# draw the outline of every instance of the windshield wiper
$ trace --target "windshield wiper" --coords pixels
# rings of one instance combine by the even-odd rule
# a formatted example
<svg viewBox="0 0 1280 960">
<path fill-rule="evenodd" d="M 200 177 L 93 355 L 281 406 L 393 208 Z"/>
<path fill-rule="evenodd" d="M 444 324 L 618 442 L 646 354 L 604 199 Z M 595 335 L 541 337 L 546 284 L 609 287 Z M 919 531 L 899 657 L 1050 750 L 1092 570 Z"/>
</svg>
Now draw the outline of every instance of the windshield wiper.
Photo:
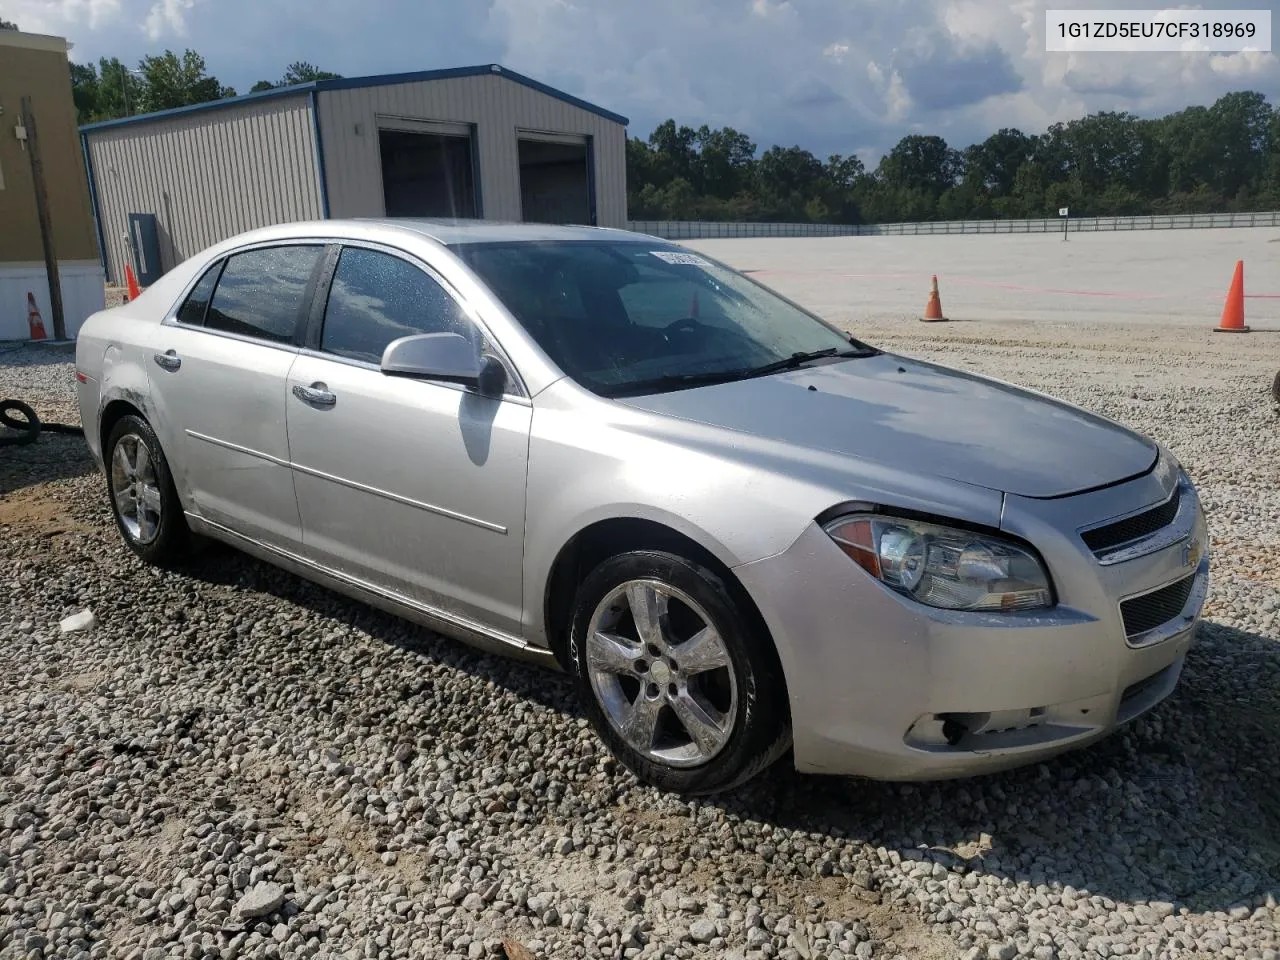
<svg viewBox="0 0 1280 960">
<path fill-rule="evenodd" d="M 855 357 L 871 355 L 865 347 L 843 350 L 831 347 L 818 350 L 794 353 L 785 358 L 741 371 L 743 377 L 755 377 L 798 368 L 811 361 L 831 357 Z"/>
<path fill-rule="evenodd" d="M 691 388 L 754 378 L 800 367 L 811 361 L 832 357 L 847 358 L 870 356 L 880 352 L 861 343 L 850 349 L 840 350 L 834 347 L 804 352 L 797 352 L 785 358 L 755 367 L 693 373 L 673 374 L 622 384 L 610 389 L 606 396 L 617 397 Z"/>
<path fill-rule="evenodd" d="M 676 390 L 727 382 L 743 379 L 747 374 L 745 370 L 735 369 L 708 372 L 665 375 L 644 380 L 625 383 L 608 389 L 605 395 L 611 397 L 619 397 Z"/>
</svg>

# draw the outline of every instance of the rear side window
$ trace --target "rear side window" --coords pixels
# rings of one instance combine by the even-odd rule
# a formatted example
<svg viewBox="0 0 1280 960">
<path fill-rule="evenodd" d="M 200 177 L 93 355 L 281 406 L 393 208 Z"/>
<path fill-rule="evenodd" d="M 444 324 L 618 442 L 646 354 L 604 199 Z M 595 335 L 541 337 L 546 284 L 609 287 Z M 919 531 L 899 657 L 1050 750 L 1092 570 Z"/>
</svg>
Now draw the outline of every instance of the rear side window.
<svg viewBox="0 0 1280 960">
<path fill-rule="evenodd" d="M 389 343 L 402 337 L 425 333 L 456 332 L 473 339 L 471 324 L 452 295 L 423 270 L 411 263 L 386 253 L 357 247 L 347 247 L 342 250 L 334 275 L 326 308 L 321 338 L 321 349 L 327 353 L 377 364 Z"/>
<path fill-rule="evenodd" d="M 205 321 L 207 328 L 280 343 L 291 343 L 301 314 L 311 276 L 323 250 L 320 245 L 271 247 L 249 251 L 229 257 L 218 281 Z"/>
<path fill-rule="evenodd" d="M 220 261 L 207 270 L 192 290 L 176 315 L 178 321 L 185 324 L 197 326 L 204 324 L 206 311 L 224 262 Z"/>
</svg>

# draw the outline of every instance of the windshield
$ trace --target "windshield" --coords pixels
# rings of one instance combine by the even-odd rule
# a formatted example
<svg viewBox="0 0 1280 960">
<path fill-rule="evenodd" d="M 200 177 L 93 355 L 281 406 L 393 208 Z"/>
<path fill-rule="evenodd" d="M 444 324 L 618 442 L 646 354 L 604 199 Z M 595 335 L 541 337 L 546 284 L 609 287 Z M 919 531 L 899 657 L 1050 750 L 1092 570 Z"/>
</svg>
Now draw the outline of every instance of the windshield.
<svg viewBox="0 0 1280 960">
<path fill-rule="evenodd" d="M 811 353 L 854 355 L 860 345 L 813 316 L 734 271 L 681 248 L 657 242 L 527 241 L 467 244 L 454 250 L 487 283 L 552 360 L 579 384 L 603 396 L 656 392 L 772 372 L 761 367 L 804 362 Z"/>
</svg>

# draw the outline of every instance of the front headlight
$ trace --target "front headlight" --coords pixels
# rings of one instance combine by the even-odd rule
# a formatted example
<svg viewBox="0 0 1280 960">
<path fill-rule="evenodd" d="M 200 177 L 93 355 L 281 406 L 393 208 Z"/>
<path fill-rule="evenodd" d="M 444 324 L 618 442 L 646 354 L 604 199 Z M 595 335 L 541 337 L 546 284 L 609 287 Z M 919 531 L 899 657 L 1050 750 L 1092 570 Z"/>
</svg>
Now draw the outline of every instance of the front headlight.
<svg viewBox="0 0 1280 960">
<path fill-rule="evenodd" d="M 824 529 L 840 548 L 862 568 L 888 586 L 924 604 L 945 609 L 973 611 L 1014 611 L 1050 607 L 1053 602 L 1047 572 L 1033 552 L 1001 538 L 934 524 L 879 515 L 843 517 L 827 524 Z"/>
</svg>

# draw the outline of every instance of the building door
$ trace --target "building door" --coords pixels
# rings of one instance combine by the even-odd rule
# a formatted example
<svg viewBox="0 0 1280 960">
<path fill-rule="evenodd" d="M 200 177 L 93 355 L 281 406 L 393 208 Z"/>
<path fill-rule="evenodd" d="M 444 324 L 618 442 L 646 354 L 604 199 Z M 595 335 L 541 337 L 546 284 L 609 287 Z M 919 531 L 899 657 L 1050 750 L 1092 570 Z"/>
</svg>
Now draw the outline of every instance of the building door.
<svg viewBox="0 0 1280 960">
<path fill-rule="evenodd" d="M 520 132 L 518 144 L 521 191 L 522 219 L 527 222 L 595 225 L 594 193 L 591 172 L 591 152 L 589 138 L 578 136 Z"/>
<path fill-rule="evenodd" d="M 458 125 L 462 132 L 441 132 L 418 129 L 391 129 L 381 126 L 378 130 L 385 210 L 388 217 L 447 217 L 474 218 L 478 216 L 477 179 L 474 163 L 473 137 L 466 126 Z"/>
<path fill-rule="evenodd" d="M 128 213 L 130 248 L 135 272 L 139 285 L 146 288 L 158 281 L 164 272 L 161 261 L 157 216 L 152 213 Z"/>
</svg>

